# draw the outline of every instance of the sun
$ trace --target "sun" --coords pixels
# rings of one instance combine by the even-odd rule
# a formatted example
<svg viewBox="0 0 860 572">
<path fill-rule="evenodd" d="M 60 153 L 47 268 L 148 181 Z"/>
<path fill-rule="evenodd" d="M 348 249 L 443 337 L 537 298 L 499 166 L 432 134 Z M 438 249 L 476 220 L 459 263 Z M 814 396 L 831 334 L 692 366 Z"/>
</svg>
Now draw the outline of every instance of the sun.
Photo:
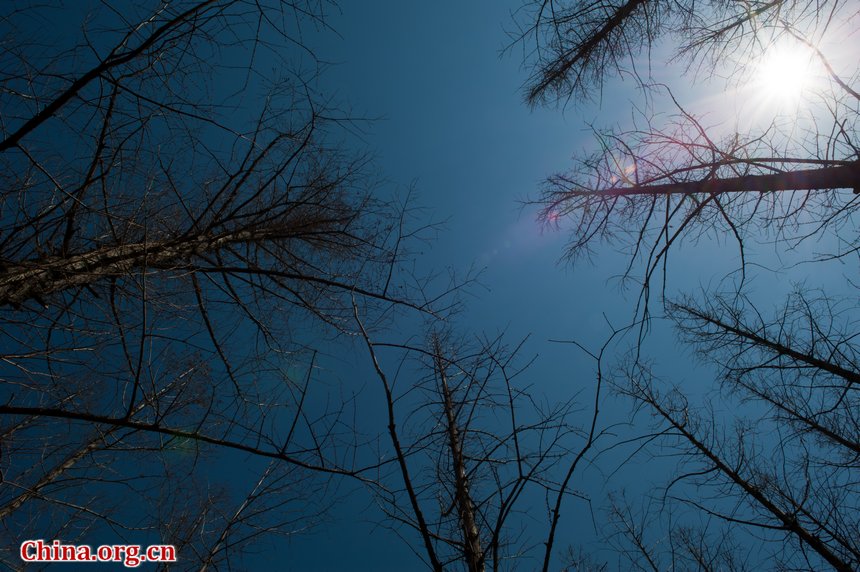
<svg viewBox="0 0 860 572">
<path fill-rule="evenodd" d="M 806 46 L 784 43 L 771 46 L 763 55 L 756 67 L 754 80 L 756 90 L 762 98 L 770 102 L 785 105 L 790 105 L 799 103 L 804 93 L 812 87 L 814 77 L 812 55 L 810 50 Z"/>
</svg>

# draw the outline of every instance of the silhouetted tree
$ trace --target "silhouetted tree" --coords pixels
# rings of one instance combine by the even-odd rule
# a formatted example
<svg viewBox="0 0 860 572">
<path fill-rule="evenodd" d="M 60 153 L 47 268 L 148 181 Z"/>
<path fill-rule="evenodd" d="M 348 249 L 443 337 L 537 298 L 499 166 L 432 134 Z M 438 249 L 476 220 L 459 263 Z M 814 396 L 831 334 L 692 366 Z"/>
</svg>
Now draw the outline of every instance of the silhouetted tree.
<svg viewBox="0 0 860 572">
<path fill-rule="evenodd" d="M 571 230 L 567 259 L 595 253 L 599 243 L 616 246 L 630 257 L 624 275 L 642 286 L 638 319 L 650 319 L 650 290 L 662 283 L 664 293 L 672 248 L 704 236 L 737 244 L 742 274 L 732 291 L 665 299 L 665 309 L 683 336 L 721 376 L 723 395 L 707 407 L 697 405 L 682 385 L 663 386 L 642 350 L 642 329 L 628 365 L 613 379 L 615 387 L 651 416 L 654 429 L 635 441 L 655 455 L 681 458 L 681 466 L 656 503 L 640 510 L 618 496 L 607 513 L 608 544 L 616 549 L 619 569 L 660 570 L 668 569 L 729 570 L 757 569 L 766 564 L 787 569 L 858 569 L 858 470 L 856 304 L 837 293 L 816 294 L 808 286 L 795 292 L 773 317 L 747 293 L 750 252 L 756 243 L 774 244 L 781 255 L 808 241 L 818 245 L 817 260 L 856 261 L 858 246 L 855 221 L 860 189 L 860 148 L 856 139 L 860 105 L 856 45 L 851 39 L 859 14 L 854 4 L 835 1 L 704 2 L 536 0 L 521 35 L 532 72 L 525 91 L 530 105 L 559 103 L 570 107 L 602 94 L 610 79 L 630 80 L 643 91 L 644 106 L 633 106 L 633 129 L 595 130 L 597 145 L 594 154 L 577 157 L 571 170 L 547 178 L 540 201 L 543 220 Z M 653 79 L 652 72 L 665 64 L 685 66 L 689 78 L 726 77 L 729 88 L 754 80 L 768 54 L 789 45 L 795 47 L 792 74 L 809 63 L 819 77 L 803 106 L 762 126 L 738 116 L 735 127 L 709 126 L 682 103 L 684 94 Z M 594 550 L 569 554 L 573 569 L 608 569 Z M 675 109 L 668 118 L 654 112 Z"/>
<path fill-rule="evenodd" d="M 601 92 L 608 78 L 634 79 L 650 103 L 640 112 L 633 130 L 595 130 L 598 145 L 595 154 L 575 158 L 573 169 L 547 178 L 541 202 L 543 220 L 570 228 L 569 258 L 590 252 L 598 243 L 609 242 L 632 253 L 628 277 L 638 261 L 644 262 L 644 275 L 635 277 L 648 292 L 673 247 L 687 239 L 705 235 L 730 238 L 736 242 L 745 269 L 747 241 L 770 235 L 788 249 L 802 241 L 834 232 L 841 238 L 837 250 L 823 255 L 848 258 L 856 254 L 856 238 L 842 232 L 856 209 L 860 175 L 857 127 L 860 94 L 851 85 L 857 79 L 856 54 L 841 54 L 840 67 L 825 55 L 825 44 L 845 50 L 858 14 L 848 2 L 677 2 L 540 0 L 532 3 L 534 10 L 521 36 L 525 46 L 536 45 L 526 56 L 532 71 L 525 93 L 529 104 L 561 102 L 572 106 Z M 736 128 L 711 127 L 685 109 L 679 96 L 649 77 L 665 56 L 673 66 L 686 66 L 692 79 L 711 74 L 728 74 L 731 87 L 754 81 L 763 57 L 792 45 L 796 74 L 809 62 L 820 83 L 809 89 L 818 100 L 813 111 L 797 116 L 762 126 L 738 117 Z M 665 100 L 676 113 L 664 120 L 646 110 L 664 107 Z"/>
<path fill-rule="evenodd" d="M 701 401 L 688 396 L 703 384 L 693 375 L 682 383 L 669 383 L 658 376 L 659 363 L 649 363 L 636 348 L 611 378 L 613 389 L 632 400 L 634 421 L 645 417 L 648 429 L 624 441 L 635 449 L 623 462 L 635 466 L 670 457 L 679 466 L 665 485 L 636 498 L 615 493 L 602 514 L 599 546 L 575 543 L 567 558 L 572 570 L 636 569 L 755 570 L 764 568 L 856 570 L 860 564 L 857 535 L 860 494 L 856 481 L 860 448 L 860 422 L 857 418 L 857 327 L 852 300 L 799 290 L 769 318 L 746 297 L 731 293 L 724 296 L 688 297 L 667 307 L 684 340 L 692 345 L 717 376 L 721 394 Z"/>
<path fill-rule="evenodd" d="M 380 194 L 366 158 L 349 153 L 341 143 L 351 120 L 333 110 L 313 86 L 318 67 L 310 40 L 325 30 L 326 1 L 209 0 L 138 3 L 115 7 L 93 2 L 60 7 L 3 5 L 0 87 L 0 409 L 3 483 L 0 494 L 6 564 L 18 568 L 16 541 L 25 538 L 60 538 L 67 542 L 108 533 L 182 545 L 186 567 L 195 557 L 204 568 L 230 562 L 245 542 L 262 533 L 303 530 L 333 498 L 310 494 L 324 486 L 328 475 L 358 475 L 350 451 L 355 437 L 340 420 L 344 404 L 326 404 L 325 386 L 317 382 L 313 341 L 350 329 L 354 302 L 372 319 L 387 318 L 396 307 L 430 312 L 419 281 L 404 286 L 399 269 L 410 236 L 408 207 Z M 238 506 L 230 499 L 243 484 L 212 483 L 212 448 L 271 461 Z"/>
<path fill-rule="evenodd" d="M 560 516 L 572 508 L 570 500 L 588 501 L 574 487 L 574 476 L 592 446 L 605 435 L 597 424 L 603 375 L 600 365 L 603 352 L 592 354 L 598 366 L 593 409 L 584 428 L 574 420 L 576 401 L 544 403 L 521 380 L 533 360 L 519 366 L 517 362 L 522 343 L 510 349 L 501 337 L 470 342 L 444 330 L 432 330 L 423 346 L 374 341 L 366 332 L 362 333 L 382 387 L 388 414 L 388 436 L 398 468 L 380 474 L 375 490 L 388 521 L 433 570 L 458 569 L 471 571 L 504 570 L 532 565 L 550 571 Z M 420 536 L 423 551 L 413 543 Z"/>
</svg>

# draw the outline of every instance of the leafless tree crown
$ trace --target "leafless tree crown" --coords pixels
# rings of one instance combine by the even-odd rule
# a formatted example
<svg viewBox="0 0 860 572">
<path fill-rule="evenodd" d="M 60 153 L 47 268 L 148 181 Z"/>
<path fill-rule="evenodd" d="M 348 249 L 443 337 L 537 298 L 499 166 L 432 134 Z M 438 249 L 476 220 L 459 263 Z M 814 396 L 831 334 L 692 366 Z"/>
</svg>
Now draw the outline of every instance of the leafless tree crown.
<svg viewBox="0 0 860 572">
<path fill-rule="evenodd" d="M 5 564 L 19 568 L 15 546 L 24 538 L 62 538 L 66 543 L 104 533 L 178 545 L 187 565 L 194 561 L 204 568 L 227 564 L 260 534 L 300 532 L 312 526 L 333 498 L 324 492 L 329 474 L 361 478 L 350 454 L 355 438 L 340 417 L 348 403 L 325 401 L 333 386 L 319 383 L 319 352 L 310 345 L 351 329 L 354 304 L 374 320 L 401 308 L 428 314 L 432 309 L 416 284 L 407 294 L 398 271 L 409 239 L 408 207 L 380 193 L 367 159 L 339 145 L 351 121 L 317 92 L 315 78 L 321 66 L 313 51 L 313 38 L 326 32 L 327 2 L 210 0 L 129 4 L 73 3 L 67 7 L 3 5 L 0 53 L 0 323 L 0 441 L 4 482 L 0 496 Z M 245 500 L 235 498 L 243 484 L 213 481 L 210 452 L 216 448 L 223 459 L 254 457 L 263 460 L 258 474 L 249 478 Z"/>
</svg>

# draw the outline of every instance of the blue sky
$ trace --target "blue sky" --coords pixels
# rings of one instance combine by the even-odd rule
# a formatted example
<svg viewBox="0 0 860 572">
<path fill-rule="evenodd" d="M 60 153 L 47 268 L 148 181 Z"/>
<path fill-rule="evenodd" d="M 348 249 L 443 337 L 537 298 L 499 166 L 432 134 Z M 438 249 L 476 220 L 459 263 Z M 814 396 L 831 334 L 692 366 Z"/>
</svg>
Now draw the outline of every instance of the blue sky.
<svg viewBox="0 0 860 572">
<path fill-rule="evenodd" d="M 536 197 L 542 178 L 567 166 L 573 154 L 593 146 L 587 124 L 608 125 L 627 122 L 637 94 L 630 82 L 610 81 L 600 102 L 571 105 L 566 109 L 529 108 L 523 101 L 521 86 L 528 75 L 522 66 L 522 45 L 512 45 L 513 15 L 521 0 L 413 2 L 382 1 L 345 3 L 327 21 L 337 34 L 326 31 L 306 37 L 319 58 L 328 63 L 317 89 L 355 119 L 360 132 L 346 137 L 346 144 L 360 152 L 370 152 L 383 183 L 379 193 L 402 193 L 414 187 L 414 200 L 428 218 L 441 223 L 431 242 L 422 243 L 418 259 L 422 270 L 480 270 L 480 281 L 470 289 L 456 326 L 463 334 L 495 334 L 505 330 L 512 343 L 530 335 L 523 357 L 540 356 L 526 376 L 535 394 L 552 402 L 579 394 L 584 405 L 589 403 L 594 381 L 592 361 L 569 345 L 548 342 L 574 339 L 594 350 L 610 332 L 605 316 L 618 326 L 631 316 L 637 290 L 621 291 L 617 277 L 624 268 L 627 255 L 608 246 L 598 249 L 595 258 L 573 267 L 559 264 L 565 242 L 564 229 L 541 228 L 534 208 L 522 202 Z M 400 538 L 387 528 L 367 491 L 347 483 L 334 488 L 335 507 L 313 534 L 275 537 L 264 542 L 244 561 L 255 566 L 291 570 L 409 570 L 422 568 L 409 546 L 419 546 L 417 533 L 403 528 Z M 358 424 L 368 434 L 385 434 L 378 383 L 359 344 L 337 343 L 326 346 L 317 363 L 321 385 L 335 393 L 356 394 Z M 730 241 L 704 239 L 674 251 L 670 291 L 710 287 L 740 260 Z M 626 489 L 636 498 L 665 476 L 659 463 L 634 464 L 606 479 L 623 456 L 606 455 L 603 467 L 588 467 L 576 476 L 573 488 L 591 497 L 597 510 L 611 490 Z M 700 396 L 710 388 L 710 371 L 695 366 L 665 326 L 656 323 L 646 346 L 660 362 L 662 372 Z M 558 544 L 561 549 L 594 533 L 586 505 L 569 499 Z M 236 455 L 224 455 L 212 464 L 212 482 L 242 476 L 249 481 L 263 465 Z M 774 298 L 808 273 L 802 268 L 795 272 L 755 277 L 754 286 Z M 694 105 L 721 115 L 710 83 L 683 94 Z M 626 419 L 630 404 L 608 399 L 602 423 Z M 841 273 L 818 273 L 816 285 L 838 284 Z M 388 342 L 402 340 L 418 332 L 398 331 L 388 333 Z M 757 262 L 770 263 L 775 253 L 765 250 Z M 658 69 L 661 81 L 666 79 L 677 68 Z"/>
<path fill-rule="evenodd" d="M 572 269 L 557 263 L 563 252 L 564 232 L 539 226 L 535 209 L 521 203 L 536 196 L 542 178 L 565 167 L 573 154 L 592 143 L 586 123 L 607 117 L 616 120 L 628 97 L 622 90 L 608 91 L 602 104 L 567 109 L 530 109 L 523 103 L 521 87 L 526 75 L 521 65 L 521 44 L 502 54 L 512 40 L 507 31 L 515 28 L 510 14 L 519 7 L 519 1 L 409 3 L 384 1 L 342 5 L 342 13 L 329 20 L 341 38 L 327 36 L 317 55 L 333 63 L 323 76 L 322 91 L 347 104 L 354 115 L 375 118 L 356 145 L 370 149 L 389 188 L 416 188 L 416 201 L 436 220 L 446 221 L 419 261 L 429 269 L 451 267 L 463 273 L 472 266 L 482 269 L 480 286 L 474 288 L 458 326 L 473 333 L 506 331 L 512 340 L 531 334 L 525 355 L 541 354 L 528 376 L 538 394 L 565 400 L 580 390 L 585 403 L 593 387 L 592 363 L 572 346 L 546 343 L 551 339 L 575 339 L 595 349 L 609 333 L 603 313 L 620 323 L 630 315 L 630 301 L 620 297 L 618 282 L 611 278 L 622 270 L 625 258 L 607 247 L 594 262 Z M 277 555 L 296 570 L 408 570 L 420 567 L 404 541 L 418 546 L 418 535 L 405 529 L 402 540 L 379 524 L 380 513 L 368 509 L 369 499 L 353 496 L 332 515 L 333 521 L 311 537 L 294 536 Z M 377 384 L 368 370 L 362 377 L 342 362 L 342 384 L 363 387 L 368 404 L 379 398 Z M 563 531 L 591 531 L 591 517 L 584 504 L 569 503 Z M 574 486 L 605 496 L 599 471 L 593 471 Z M 672 337 L 655 335 L 656 346 L 673 346 Z M 608 418 L 626 415 L 627 405 L 620 405 Z"/>
<path fill-rule="evenodd" d="M 522 206 L 522 201 L 534 196 L 541 178 L 565 165 L 574 151 L 590 143 L 582 117 L 600 112 L 596 108 L 564 114 L 557 110 L 530 110 L 522 101 L 521 46 L 504 55 L 500 53 L 512 41 L 505 29 L 513 29 L 511 14 L 519 2 L 438 2 L 428 3 L 383 1 L 342 5 L 342 13 L 329 21 L 340 37 L 327 36 L 317 55 L 333 63 L 324 73 L 321 91 L 346 104 L 354 115 L 375 118 L 355 145 L 371 150 L 382 177 L 388 181 L 387 190 L 415 188 L 415 200 L 433 220 L 445 222 L 418 260 L 427 269 L 452 268 L 463 274 L 473 267 L 481 270 L 480 286 L 474 287 L 457 327 L 473 334 L 507 332 L 511 340 L 533 335 L 523 354 L 542 354 L 529 376 L 540 393 L 568 399 L 575 390 L 591 391 L 591 364 L 566 346 L 546 345 L 546 339 L 577 339 L 598 342 L 607 334 L 601 313 L 612 313 L 617 290 L 595 266 L 574 271 L 558 266 L 564 242 L 564 233 L 542 228 L 536 221 L 534 208 Z M 276 555 L 295 570 L 409 570 L 421 567 L 405 542 L 418 546 L 418 535 L 405 529 L 401 540 L 382 525 L 367 496 L 354 495 L 332 515 L 332 522 L 310 537 L 295 536 Z M 377 383 L 368 369 L 362 374 L 333 358 L 332 369 L 348 387 L 362 386 L 367 405 L 360 413 L 378 419 L 369 409 L 380 406 Z M 571 513 L 591 522 L 581 507 L 572 507 Z M 622 258 L 609 254 L 608 259 L 620 263 Z"/>
<path fill-rule="evenodd" d="M 613 82 L 600 103 L 562 109 L 529 109 L 522 99 L 522 44 L 501 53 L 513 41 L 507 31 L 515 29 L 511 15 L 520 5 L 519 1 L 445 2 L 389 2 L 347 3 L 328 21 L 340 37 L 326 35 L 316 54 L 331 63 L 322 78 L 321 90 L 358 117 L 375 118 L 353 144 L 372 153 L 389 192 L 414 186 L 416 203 L 444 225 L 418 259 L 426 269 L 482 270 L 480 286 L 473 288 L 457 327 L 473 334 L 506 332 L 512 341 L 531 334 L 523 354 L 540 356 L 527 377 L 538 395 L 564 400 L 579 392 L 585 404 L 593 390 L 593 364 L 572 346 L 548 343 L 549 339 L 574 339 L 596 350 L 609 332 L 603 314 L 619 324 L 630 316 L 632 300 L 624 297 L 614 276 L 623 270 L 625 256 L 604 247 L 594 261 L 572 268 L 558 264 L 565 241 L 564 231 L 542 227 L 535 221 L 536 210 L 521 203 L 536 196 L 540 182 L 546 175 L 565 168 L 572 155 L 593 143 L 586 123 L 625 121 L 629 115 L 630 85 Z M 368 497 L 346 485 L 348 495 L 317 533 L 271 544 L 273 552 L 258 554 L 261 560 L 296 570 L 409 570 L 421 568 L 408 545 L 420 546 L 416 532 L 405 529 L 400 539 L 387 529 Z M 379 419 L 378 384 L 359 356 L 329 356 L 328 369 L 345 387 L 361 387 L 364 420 Z M 560 541 L 563 546 L 594 532 L 586 504 L 568 501 Z M 610 491 L 602 469 L 582 472 L 573 487 L 594 497 L 597 509 Z M 719 258 L 719 246 L 702 243 L 691 258 L 681 253 L 674 262 L 686 262 L 691 284 L 697 284 L 696 272 Z M 649 487 L 643 475 L 661 476 L 653 464 L 615 477 L 610 486 L 629 488 L 634 496 Z M 650 341 L 661 354 L 677 352 L 672 334 L 657 329 Z M 629 405 L 609 401 L 605 421 L 626 417 Z M 667 371 L 691 374 L 670 360 Z"/>
<path fill-rule="evenodd" d="M 415 184 L 418 204 L 427 207 L 429 216 L 446 222 L 422 261 L 430 267 L 452 266 L 462 270 L 474 265 L 486 270 L 482 281 L 491 291 L 470 308 L 480 314 L 482 327 L 491 328 L 517 324 L 528 331 L 527 316 L 538 308 L 525 309 L 524 316 L 507 316 L 492 310 L 515 300 L 551 301 L 576 294 L 583 281 L 561 272 L 550 280 L 546 274 L 560 257 L 564 235 L 539 227 L 533 208 L 523 207 L 520 201 L 534 196 L 541 178 L 566 164 L 573 152 L 589 142 L 580 113 L 564 115 L 556 110 L 529 110 L 522 100 L 520 87 L 524 79 L 518 46 L 503 56 L 500 51 L 511 41 L 504 28 L 514 28 L 509 13 L 519 5 L 515 2 L 423 3 L 373 2 L 356 9 L 344 5 L 342 16 L 330 20 L 343 39 L 330 41 L 326 51 L 336 63 L 323 78 L 357 115 L 382 118 L 368 126 L 366 144 L 376 157 L 383 176 L 402 189 Z"/>
<path fill-rule="evenodd" d="M 600 102 L 571 104 L 567 109 L 530 108 L 523 103 L 521 87 L 527 75 L 522 66 L 522 44 L 502 53 L 512 43 L 513 15 L 520 1 L 469 2 L 378 2 L 346 5 L 330 22 L 339 35 L 321 46 L 322 58 L 333 62 L 322 83 L 357 115 L 375 118 L 359 143 L 373 151 L 381 172 L 393 188 L 415 186 L 417 202 L 445 225 L 420 259 L 427 268 L 482 269 L 481 287 L 475 288 L 458 326 L 476 333 L 506 331 L 512 340 L 531 334 L 525 353 L 540 356 L 528 377 L 540 393 L 552 399 L 566 399 L 578 391 L 586 403 L 593 386 L 592 363 L 571 346 L 548 343 L 550 339 L 575 339 L 595 350 L 609 333 L 604 313 L 618 326 L 631 315 L 633 296 L 621 290 L 616 276 L 623 270 L 626 257 L 609 246 L 599 249 L 593 261 L 571 267 L 558 264 L 566 239 L 562 230 L 540 228 L 533 209 L 521 203 L 536 196 L 542 178 L 567 166 L 573 154 L 593 145 L 587 124 L 602 126 L 628 123 L 638 94 L 630 82 L 610 81 Z M 311 538 L 296 537 L 288 545 L 288 557 L 297 569 L 407 570 L 419 567 L 406 546 L 410 531 L 401 540 L 379 525 L 378 516 L 364 509 L 366 501 L 345 502 L 332 525 Z M 721 277 L 740 263 L 733 241 L 704 239 L 684 245 L 673 253 L 670 291 L 713 288 Z M 597 509 L 611 491 L 625 489 L 634 500 L 665 478 L 667 465 L 641 459 L 605 480 L 624 455 L 606 457 L 604 466 L 583 471 L 573 486 L 591 496 Z M 713 372 L 696 364 L 667 327 L 656 323 L 646 345 L 664 373 L 694 396 L 713 395 Z M 731 101 L 718 79 L 678 91 L 684 105 L 707 116 L 711 124 L 734 123 Z M 793 281 L 804 280 L 809 271 L 803 267 L 793 272 L 755 276 L 750 292 L 761 291 L 769 303 L 791 288 Z M 568 501 L 561 543 L 576 543 L 594 532 L 586 505 Z M 609 399 L 604 406 L 604 423 L 627 418 L 630 404 Z M 662 81 L 677 81 L 681 66 L 657 67 L 654 74 Z M 820 283 L 836 285 L 843 279 L 838 272 L 816 272 Z M 777 253 L 765 247 L 754 260 L 771 266 Z M 331 551 L 336 545 L 336 556 L 322 567 L 316 550 Z M 807 243 L 796 255 L 802 257 L 816 249 Z M 366 388 L 372 401 L 375 381 L 370 379 Z M 347 375 L 343 383 L 355 383 L 354 375 Z M 689 87 L 689 77 L 677 83 Z M 418 547 L 417 534 L 410 542 Z"/>
</svg>

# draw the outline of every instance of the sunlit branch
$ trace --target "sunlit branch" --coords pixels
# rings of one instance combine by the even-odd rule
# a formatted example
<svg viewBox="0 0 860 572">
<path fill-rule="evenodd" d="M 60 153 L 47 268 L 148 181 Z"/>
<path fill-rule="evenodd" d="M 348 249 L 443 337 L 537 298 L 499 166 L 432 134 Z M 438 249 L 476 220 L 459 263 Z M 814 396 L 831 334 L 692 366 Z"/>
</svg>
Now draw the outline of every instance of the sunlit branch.
<svg viewBox="0 0 860 572">
<path fill-rule="evenodd" d="M 714 195 L 730 193 L 756 192 L 760 193 L 786 191 L 835 189 L 846 188 L 860 192 L 860 161 L 849 165 L 837 166 L 770 174 L 752 175 L 736 177 L 712 178 L 705 180 L 658 184 L 649 184 L 626 187 L 615 187 L 593 190 L 566 189 L 560 193 L 559 203 L 567 197 L 593 196 L 598 197 L 614 197 L 644 195 L 686 195 L 699 194 Z"/>
</svg>

